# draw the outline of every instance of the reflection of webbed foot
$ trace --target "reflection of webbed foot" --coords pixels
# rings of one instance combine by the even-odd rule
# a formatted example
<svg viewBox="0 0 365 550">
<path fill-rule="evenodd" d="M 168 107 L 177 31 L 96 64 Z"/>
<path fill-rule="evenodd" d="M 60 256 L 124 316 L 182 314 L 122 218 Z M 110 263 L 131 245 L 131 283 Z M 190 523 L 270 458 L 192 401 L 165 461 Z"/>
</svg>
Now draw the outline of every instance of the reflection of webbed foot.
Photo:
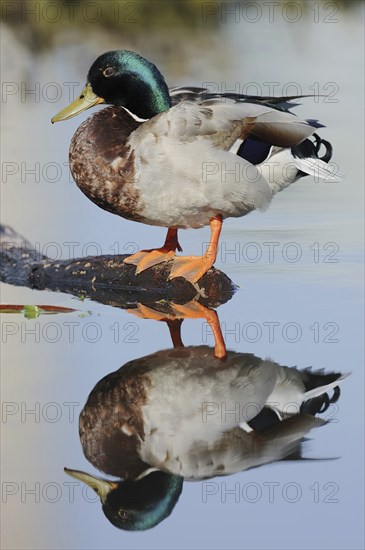
<svg viewBox="0 0 365 550">
<path fill-rule="evenodd" d="M 175 319 L 176 317 L 173 312 L 171 313 L 165 313 L 151 308 L 141 303 L 138 303 L 136 308 L 128 309 L 128 313 L 132 313 L 138 317 L 145 319 L 151 319 L 159 321 L 166 320 Z"/>
<path fill-rule="evenodd" d="M 181 336 L 181 325 L 183 320 L 176 317 L 174 310 L 170 313 L 164 313 L 153 309 L 140 303 L 138 303 L 137 307 L 133 309 L 128 309 L 128 312 L 133 314 L 141 318 L 148 319 L 152 319 L 166 322 L 170 331 L 170 335 L 174 348 L 184 347 Z"/>
</svg>

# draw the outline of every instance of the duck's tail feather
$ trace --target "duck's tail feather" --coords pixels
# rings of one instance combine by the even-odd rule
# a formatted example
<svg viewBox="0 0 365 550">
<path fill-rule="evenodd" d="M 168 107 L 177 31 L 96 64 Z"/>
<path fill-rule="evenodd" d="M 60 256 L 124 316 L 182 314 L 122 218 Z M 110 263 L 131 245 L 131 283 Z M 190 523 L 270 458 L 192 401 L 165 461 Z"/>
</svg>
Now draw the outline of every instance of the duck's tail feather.
<svg viewBox="0 0 365 550">
<path fill-rule="evenodd" d="M 267 457 L 271 456 L 280 461 L 286 457 L 294 456 L 301 457 L 301 444 L 309 431 L 316 427 L 320 427 L 328 423 L 324 420 L 311 415 L 304 414 L 300 414 L 286 419 L 271 427 L 260 432 L 259 436 L 261 439 Z"/>
<path fill-rule="evenodd" d="M 338 460 L 339 457 L 307 457 L 303 456 L 303 443 L 306 443 L 305 442 L 304 438 L 298 445 L 296 449 L 293 452 L 282 459 L 284 461 L 293 461 L 310 462 L 329 461 Z"/>
<path fill-rule="evenodd" d="M 331 160 L 332 156 L 333 149 L 331 143 L 321 138 L 316 134 L 314 134 L 314 135 L 316 142 L 316 153 L 318 157 L 319 158 L 324 162 L 328 163 Z M 320 157 L 319 155 L 319 151 L 322 145 L 324 146 L 326 151 L 324 155 Z"/>
<path fill-rule="evenodd" d="M 312 373 L 308 368 L 304 372 L 306 378 L 304 382 L 305 383 L 306 391 L 303 398 L 303 406 L 304 408 L 309 406 L 308 401 L 321 397 L 326 394 L 331 390 L 334 390 L 334 396 L 329 400 L 328 405 L 337 401 L 340 395 L 340 391 L 338 384 L 347 377 L 349 373 L 342 374 L 338 373 L 323 374 L 319 372 Z"/>
<path fill-rule="evenodd" d="M 311 175 L 316 179 L 323 179 L 329 181 L 337 182 L 339 179 L 343 178 L 343 174 L 336 171 L 335 167 L 329 165 L 325 162 L 318 158 L 309 157 L 301 159 L 296 157 L 294 161 L 298 171 L 298 179 L 307 175 Z"/>
<path fill-rule="evenodd" d="M 314 133 L 313 135 L 314 141 L 307 139 L 298 145 L 292 147 L 291 150 L 295 164 L 298 169 L 298 178 L 307 175 L 311 175 L 317 178 L 326 179 L 330 181 L 336 181 L 344 176 L 340 173 L 335 171 L 335 167 L 327 165 L 332 157 L 332 153 L 333 151 L 331 143 L 321 138 L 318 134 Z M 324 127 L 317 120 L 306 120 L 311 126 Z M 320 151 L 324 148 L 323 156 L 320 156 Z"/>
<path fill-rule="evenodd" d="M 294 157 L 299 158 L 305 158 L 312 157 L 316 159 L 320 159 L 324 162 L 328 162 L 331 160 L 333 151 L 332 146 L 329 142 L 320 137 L 317 133 L 313 133 L 312 137 L 315 141 L 311 141 L 311 139 L 307 139 L 298 145 L 292 147 L 291 150 Z M 315 127 L 314 125 L 315 121 L 309 120 L 307 121 L 311 126 Z M 321 157 L 319 154 L 322 147 L 325 149 L 324 153 Z"/>
</svg>

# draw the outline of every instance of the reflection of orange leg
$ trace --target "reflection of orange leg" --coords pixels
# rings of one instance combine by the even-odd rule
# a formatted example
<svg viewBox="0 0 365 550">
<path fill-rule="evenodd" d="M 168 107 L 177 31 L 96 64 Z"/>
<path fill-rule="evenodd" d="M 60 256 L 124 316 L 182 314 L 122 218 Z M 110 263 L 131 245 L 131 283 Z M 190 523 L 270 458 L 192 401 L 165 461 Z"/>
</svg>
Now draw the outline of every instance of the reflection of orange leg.
<svg viewBox="0 0 365 550">
<path fill-rule="evenodd" d="M 174 347 L 182 347 L 183 344 L 181 340 L 180 329 L 181 324 L 173 326 L 174 321 L 186 318 L 204 318 L 210 326 L 214 336 L 215 342 L 214 356 L 223 360 L 227 354 L 225 344 L 221 330 L 217 313 L 213 310 L 207 308 L 198 302 L 192 301 L 183 305 L 172 303 L 169 304 L 172 310 L 171 313 L 166 313 L 160 312 L 139 303 L 137 308 L 131 309 L 127 311 L 141 318 L 158 320 L 167 322 Z"/>
<path fill-rule="evenodd" d="M 176 316 L 187 318 L 204 318 L 208 323 L 213 333 L 215 341 L 214 356 L 223 360 L 226 357 L 227 353 L 225 344 L 221 330 L 218 316 L 215 311 L 207 308 L 198 302 L 192 301 L 184 305 L 173 304 L 174 311 L 176 312 Z"/>
<path fill-rule="evenodd" d="M 165 320 L 170 332 L 170 335 L 174 348 L 179 348 L 184 347 L 181 336 L 181 327 L 183 320 L 184 319 L 174 319 L 172 320 Z"/>
<path fill-rule="evenodd" d="M 171 260 L 175 255 L 176 250 L 183 251 L 178 241 L 177 234 L 178 229 L 169 228 L 166 237 L 164 245 L 159 249 L 142 250 L 130 256 L 124 260 L 124 263 L 137 265 L 136 274 L 137 274 L 155 265 Z"/>
<path fill-rule="evenodd" d="M 174 260 L 169 278 L 170 279 L 177 277 L 183 277 L 192 283 L 196 283 L 213 265 L 216 259 L 218 248 L 218 242 L 222 227 L 222 215 L 218 215 L 210 220 L 211 236 L 207 250 L 203 256 L 188 256 L 176 257 Z"/>
</svg>

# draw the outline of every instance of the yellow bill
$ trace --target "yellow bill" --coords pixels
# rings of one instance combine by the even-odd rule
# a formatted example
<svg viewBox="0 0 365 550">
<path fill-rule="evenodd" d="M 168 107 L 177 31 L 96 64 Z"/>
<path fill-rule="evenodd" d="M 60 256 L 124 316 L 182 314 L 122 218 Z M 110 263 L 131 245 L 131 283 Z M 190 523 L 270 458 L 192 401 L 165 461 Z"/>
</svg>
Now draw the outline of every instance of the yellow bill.
<svg viewBox="0 0 365 550">
<path fill-rule="evenodd" d="M 117 487 L 117 483 L 99 478 L 86 473 L 81 471 L 64 468 L 65 473 L 73 477 L 86 484 L 94 490 L 98 495 L 102 503 L 104 504 L 106 499 L 109 492 Z"/>
<path fill-rule="evenodd" d="M 68 106 L 62 110 L 51 119 L 52 124 L 53 123 L 69 119 L 90 108 L 97 104 L 104 103 L 104 99 L 96 95 L 93 91 L 90 84 L 88 83 L 77 99 Z"/>
</svg>

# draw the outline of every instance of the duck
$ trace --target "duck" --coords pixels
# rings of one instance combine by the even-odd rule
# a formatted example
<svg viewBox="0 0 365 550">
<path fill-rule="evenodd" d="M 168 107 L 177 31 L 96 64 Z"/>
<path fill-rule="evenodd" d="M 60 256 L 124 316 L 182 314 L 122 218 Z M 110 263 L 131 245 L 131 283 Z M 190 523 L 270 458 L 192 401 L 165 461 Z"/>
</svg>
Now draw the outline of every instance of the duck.
<svg viewBox="0 0 365 550">
<path fill-rule="evenodd" d="M 178 501 L 185 481 L 200 481 L 218 476 L 230 475 L 277 461 L 301 458 L 301 445 L 308 431 L 327 423 L 316 414 L 323 413 L 340 395 L 339 385 L 346 375 L 336 372 L 329 373 L 291 368 L 245 353 L 228 351 L 224 362 L 214 356 L 214 349 L 207 346 L 176 346 L 131 361 L 99 381 L 91 392 L 79 417 L 79 435 L 85 458 L 98 470 L 118 479 L 113 481 L 77 470 L 66 468 L 66 473 L 91 487 L 99 496 L 105 516 L 116 527 L 127 530 L 142 530 L 152 528 L 169 516 Z"/>
<path fill-rule="evenodd" d="M 316 133 L 323 125 L 314 119 L 302 120 L 290 111 L 294 99 L 307 96 L 272 97 L 210 92 L 203 88 L 189 87 L 169 88 L 157 66 L 134 51 L 116 50 L 99 55 L 88 71 L 86 86 L 77 99 L 52 118 L 52 123 L 66 120 L 94 106 L 105 104 L 110 105 L 95 112 L 80 125 L 72 138 L 69 155 L 71 173 L 80 190 L 99 207 L 128 220 L 168 228 L 163 247 L 139 251 L 124 259 L 125 263 L 136 266 L 135 275 L 162 262 L 172 261 L 169 279 L 183 277 L 194 285 L 215 263 L 224 218 L 244 216 L 255 210 L 263 211 L 267 209 L 274 195 L 301 177 L 310 174 L 333 181 L 337 178 L 329 164 L 332 153 L 332 146 Z M 202 256 L 177 256 L 175 251 L 182 252 L 178 237 L 178 229 L 210 227 L 210 241 Z M 278 168 L 272 173 L 273 164 Z M 321 158 L 319 151 L 325 149 Z"/>
</svg>

